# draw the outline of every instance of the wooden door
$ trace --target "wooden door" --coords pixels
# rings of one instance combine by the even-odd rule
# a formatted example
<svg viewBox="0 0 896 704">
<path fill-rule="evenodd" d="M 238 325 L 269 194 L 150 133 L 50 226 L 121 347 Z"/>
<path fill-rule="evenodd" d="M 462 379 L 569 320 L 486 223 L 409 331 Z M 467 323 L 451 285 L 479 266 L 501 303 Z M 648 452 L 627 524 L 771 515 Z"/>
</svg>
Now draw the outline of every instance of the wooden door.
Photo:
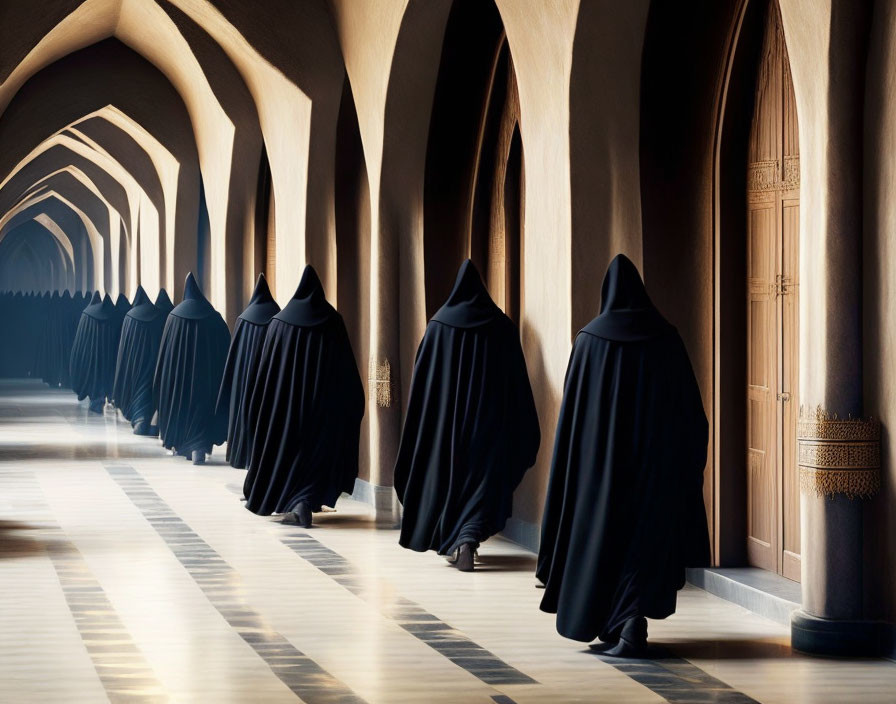
<svg viewBox="0 0 896 704">
<path fill-rule="evenodd" d="M 763 41 L 749 145 L 747 243 L 747 551 L 750 564 L 779 573 L 791 579 L 799 580 L 799 491 L 796 452 L 798 333 L 799 149 L 797 116 L 787 53 L 777 4 L 771 1 Z"/>
</svg>

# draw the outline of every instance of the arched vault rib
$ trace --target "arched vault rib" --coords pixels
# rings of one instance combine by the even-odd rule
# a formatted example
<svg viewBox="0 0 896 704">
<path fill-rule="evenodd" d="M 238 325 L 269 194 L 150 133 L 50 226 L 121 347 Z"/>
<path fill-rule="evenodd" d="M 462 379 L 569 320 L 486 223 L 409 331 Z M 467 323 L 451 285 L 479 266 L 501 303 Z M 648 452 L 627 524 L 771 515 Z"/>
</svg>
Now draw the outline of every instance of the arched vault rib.
<svg viewBox="0 0 896 704">
<path fill-rule="evenodd" d="M 93 281 L 89 283 L 93 288 L 105 290 L 104 263 L 104 239 L 90 217 L 80 208 L 64 196 L 52 190 L 48 190 L 21 204 L 23 209 L 41 203 L 49 199 L 55 199 L 64 204 L 78 216 L 85 227 L 90 244 L 93 263 Z"/>
<path fill-rule="evenodd" d="M 124 220 L 118 211 L 105 197 L 96 184 L 77 168 L 68 166 L 41 177 L 37 185 L 46 184 L 49 189 L 67 196 L 74 202 L 80 202 L 99 231 L 105 231 L 111 265 L 106 273 L 112 277 L 107 282 L 106 288 L 114 295 L 123 291 L 122 281 L 133 280 L 132 272 L 120 272 L 115 265 L 119 260 L 119 251 L 124 246 L 126 254 L 129 254 L 129 237 L 122 241 L 120 224 Z M 99 213 L 94 214 L 96 203 L 88 210 L 83 197 L 79 197 L 77 185 L 87 190 L 105 207 L 106 218 L 104 222 L 98 221 Z"/>
<path fill-rule="evenodd" d="M 133 165 L 142 161 L 139 149 L 148 157 L 156 176 L 161 193 L 162 206 L 159 218 L 164 235 L 164 242 L 159 242 L 160 250 L 164 252 L 164 271 L 160 271 L 160 279 L 170 286 L 174 279 L 174 253 L 178 200 L 178 181 L 182 167 L 176 156 L 151 133 L 138 122 L 112 104 L 73 123 L 72 127 L 99 150 L 120 162 L 126 159 L 128 164 Z M 152 202 L 159 208 L 158 198 L 154 197 L 155 183 L 148 183 L 152 176 L 145 167 L 138 170 L 146 176 L 141 179 L 132 166 L 132 174 Z M 114 129 L 126 133 L 134 144 L 123 144 L 121 140 L 115 140 L 115 149 L 111 146 L 112 138 L 110 132 Z"/>
<path fill-rule="evenodd" d="M 226 283 L 223 276 L 217 276 L 214 272 L 225 270 L 226 251 L 224 247 L 231 161 L 235 131 L 234 126 L 216 98 L 202 69 L 188 44 L 164 10 L 154 2 L 142 0 L 87 0 L 43 37 L 0 87 L 0 111 L 4 110 L 16 93 L 32 75 L 65 56 L 108 37 L 116 37 L 155 66 L 167 79 L 179 94 L 186 107 L 192 123 L 209 211 L 211 235 L 211 269 L 213 276 L 210 297 L 220 308 L 226 299 Z"/>
</svg>

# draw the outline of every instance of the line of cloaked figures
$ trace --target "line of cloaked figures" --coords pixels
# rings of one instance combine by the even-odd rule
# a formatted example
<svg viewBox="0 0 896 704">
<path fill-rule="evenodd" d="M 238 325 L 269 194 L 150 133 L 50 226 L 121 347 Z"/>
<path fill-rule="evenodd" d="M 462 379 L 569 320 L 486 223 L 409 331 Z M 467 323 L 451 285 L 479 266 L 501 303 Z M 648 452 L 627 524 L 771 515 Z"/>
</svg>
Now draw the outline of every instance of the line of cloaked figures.
<svg viewBox="0 0 896 704">
<path fill-rule="evenodd" d="M 327 300 L 314 268 L 307 266 L 293 298 L 281 310 L 262 275 L 232 333 L 189 274 L 182 302 L 174 307 L 163 289 L 154 304 L 140 286 L 132 305 L 94 294 L 85 308 L 82 296 L 7 294 L 0 296 L 0 310 L 31 344 L 4 347 L 4 376 L 27 371 L 54 386 L 69 386 L 98 413 L 109 400 L 141 435 L 158 435 L 168 450 L 201 464 L 214 445 L 227 441 L 227 461 L 247 471 L 244 486 L 246 508 L 259 515 L 284 514 L 284 521 L 310 527 L 313 514 L 353 490 L 358 473 L 360 427 L 365 408 L 364 390 L 343 319 Z M 664 618 L 673 613 L 686 566 L 708 565 L 708 537 L 702 494 L 708 427 L 695 378 L 682 339 L 651 302 L 635 265 L 621 254 L 613 260 L 604 279 L 600 314 L 578 333 L 571 352 L 557 424 L 536 575 L 544 589 L 541 610 L 557 614 L 557 631 L 572 639 L 595 642 L 591 647 L 610 656 L 645 656 L 648 618 Z M 480 543 L 503 529 L 512 512 L 513 494 L 540 450 L 540 425 L 517 327 L 491 299 L 473 263 L 463 264 L 449 297 L 429 322 L 418 349 L 394 473 L 394 486 L 403 508 L 399 543 L 407 549 L 445 554 L 461 571 L 473 571 Z"/>
</svg>

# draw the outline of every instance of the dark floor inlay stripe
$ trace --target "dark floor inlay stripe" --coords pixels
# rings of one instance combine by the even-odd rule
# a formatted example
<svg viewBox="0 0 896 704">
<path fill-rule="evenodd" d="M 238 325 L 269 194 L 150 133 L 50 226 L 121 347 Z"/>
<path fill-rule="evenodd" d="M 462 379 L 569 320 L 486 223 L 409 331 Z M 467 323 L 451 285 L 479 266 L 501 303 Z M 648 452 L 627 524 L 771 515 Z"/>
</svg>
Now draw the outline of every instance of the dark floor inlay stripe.
<svg viewBox="0 0 896 704">
<path fill-rule="evenodd" d="M 31 472 L 24 470 L 20 472 L 3 471 L 4 487 L 1 493 L 7 497 L 14 497 L 14 503 L 20 511 L 24 509 L 29 515 L 29 524 L 41 536 L 46 536 L 45 550 L 55 570 L 65 599 L 85 648 L 109 700 L 113 704 L 135 703 L 148 704 L 171 701 L 133 640 L 83 556 L 73 542 L 66 539 L 61 527 L 54 521 L 47 518 L 51 512 L 38 482 Z"/>
<path fill-rule="evenodd" d="M 646 687 L 673 704 L 759 704 L 754 699 L 709 674 L 690 662 L 664 651 L 657 653 L 657 660 L 620 660 L 613 658 L 598 656 L 602 660 L 612 665 L 635 681 Z"/>
<path fill-rule="evenodd" d="M 405 630 L 453 662 L 489 685 L 528 684 L 538 684 L 537 681 L 508 664 L 411 600 L 385 596 L 383 590 L 373 590 L 366 588 L 362 576 L 350 562 L 306 533 L 291 531 L 280 539 L 298 555 L 346 589 L 360 598 L 375 605 L 388 617 L 394 620 Z"/>
<path fill-rule="evenodd" d="M 48 544 L 47 550 L 58 576 L 65 597 L 85 646 L 109 698 L 112 703 L 123 702 L 168 702 L 169 698 L 127 631 L 99 583 L 90 571 L 82 555 L 70 541 L 60 540 Z"/>
<path fill-rule="evenodd" d="M 299 697 L 310 704 L 364 704 L 364 700 L 358 696 L 348 687 L 299 650 L 282 635 L 267 624 L 262 616 L 247 602 L 241 587 L 239 573 L 232 567 L 179 517 L 136 470 L 129 466 L 107 465 L 107 471 L 166 543 L 212 604 L 227 622 L 265 662 L 276 676 Z"/>
</svg>

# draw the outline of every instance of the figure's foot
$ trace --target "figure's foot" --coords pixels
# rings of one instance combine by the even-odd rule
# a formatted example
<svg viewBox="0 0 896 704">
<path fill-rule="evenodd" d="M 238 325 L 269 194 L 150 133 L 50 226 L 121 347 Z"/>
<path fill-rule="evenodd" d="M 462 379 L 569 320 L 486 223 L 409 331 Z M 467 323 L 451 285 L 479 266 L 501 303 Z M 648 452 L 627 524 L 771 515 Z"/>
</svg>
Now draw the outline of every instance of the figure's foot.
<svg viewBox="0 0 896 704">
<path fill-rule="evenodd" d="M 89 411 L 98 414 L 102 414 L 104 410 L 104 399 L 91 399 L 89 405 Z"/>
<path fill-rule="evenodd" d="M 590 644 L 589 647 L 593 652 L 604 654 L 611 649 L 617 646 L 620 641 L 617 639 L 612 639 L 604 641 L 603 640 Z"/>
<path fill-rule="evenodd" d="M 455 565 L 459 571 L 466 572 L 472 572 L 474 569 L 474 552 L 471 545 L 468 543 L 463 543 L 458 550 Z"/>
<path fill-rule="evenodd" d="M 144 420 L 137 423 L 134 427 L 134 434 L 141 436 L 154 436 L 158 435 L 158 428 L 152 425 L 147 421 Z"/>
<path fill-rule="evenodd" d="M 604 650 L 591 646 L 595 650 L 606 656 L 620 658 L 640 659 L 647 657 L 647 623 L 645 617 L 634 617 L 625 622 L 621 632 L 618 643 Z"/>
<path fill-rule="evenodd" d="M 303 501 L 299 503 L 294 512 L 295 513 L 297 525 L 307 529 L 311 527 L 312 523 L 312 512 L 308 503 Z"/>
<path fill-rule="evenodd" d="M 194 450 L 192 453 L 192 461 L 194 465 L 201 465 L 205 463 L 206 457 L 206 453 L 200 450 Z"/>
</svg>

